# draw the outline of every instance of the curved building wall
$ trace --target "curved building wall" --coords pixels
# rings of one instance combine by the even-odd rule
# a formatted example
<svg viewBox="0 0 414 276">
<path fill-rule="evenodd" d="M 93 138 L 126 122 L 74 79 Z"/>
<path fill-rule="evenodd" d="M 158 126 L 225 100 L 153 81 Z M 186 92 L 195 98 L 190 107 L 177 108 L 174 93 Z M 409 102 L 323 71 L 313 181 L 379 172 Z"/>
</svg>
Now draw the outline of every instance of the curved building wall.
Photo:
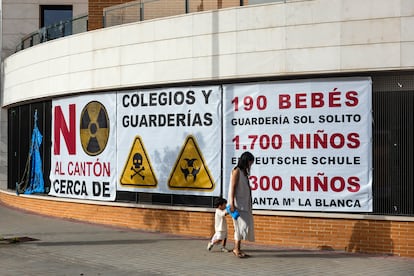
<svg viewBox="0 0 414 276">
<path fill-rule="evenodd" d="M 414 24 L 414 3 L 410 1 L 385 0 L 367 1 L 362 6 L 358 2 L 339 0 L 315 0 L 250 6 L 191 14 L 113 27 L 84 33 L 45 43 L 18 53 L 8 58 L 5 63 L 4 106 L 18 103 L 23 101 L 68 94 L 151 85 L 274 76 L 288 76 L 304 74 L 321 74 L 337 72 L 359 72 L 383 70 L 404 70 L 414 68 L 414 35 L 411 30 Z"/>
<path fill-rule="evenodd" d="M 84 33 L 48 42 L 17 53 L 5 60 L 5 78 L 3 100 L 3 108 L 66 95 L 149 86 L 176 85 L 182 83 L 229 82 L 280 77 L 290 78 L 311 75 L 319 77 L 330 74 L 347 73 L 355 75 L 378 71 L 408 71 L 414 68 L 414 35 L 411 30 L 414 26 L 414 2 L 407 0 L 366 0 L 362 6 L 360 1 L 338 0 L 314 0 L 249 6 L 190 14 L 118 26 Z M 413 218 L 338 214 L 255 211 L 255 222 L 258 229 L 257 242 L 309 248 L 328 247 L 341 250 L 369 252 L 414 256 L 410 234 L 414 229 Z M 0 190 L 0 200 L 7 204 L 27 209 L 36 206 L 38 213 L 142 229 L 208 237 L 213 227 L 213 210 L 209 208 L 165 207 L 120 203 L 107 203 L 37 196 L 17 196 L 13 193 Z"/>
</svg>

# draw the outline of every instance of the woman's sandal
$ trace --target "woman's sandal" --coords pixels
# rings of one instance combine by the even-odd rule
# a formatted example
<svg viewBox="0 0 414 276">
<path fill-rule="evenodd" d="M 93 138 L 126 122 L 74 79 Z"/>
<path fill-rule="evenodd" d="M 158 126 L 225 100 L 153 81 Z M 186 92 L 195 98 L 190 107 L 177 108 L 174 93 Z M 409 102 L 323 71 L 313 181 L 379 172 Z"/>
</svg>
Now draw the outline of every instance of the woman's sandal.
<svg viewBox="0 0 414 276">
<path fill-rule="evenodd" d="M 235 256 L 239 258 L 243 258 L 247 256 L 243 253 L 239 251 L 240 252 L 236 252 L 234 249 L 232 252 Z"/>
<path fill-rule="evenodd" d="M 240 255 L 241 254 L 245 257 L 249 257 L 251 256 L 242 251 L 240 251 Z"/>
</svg>

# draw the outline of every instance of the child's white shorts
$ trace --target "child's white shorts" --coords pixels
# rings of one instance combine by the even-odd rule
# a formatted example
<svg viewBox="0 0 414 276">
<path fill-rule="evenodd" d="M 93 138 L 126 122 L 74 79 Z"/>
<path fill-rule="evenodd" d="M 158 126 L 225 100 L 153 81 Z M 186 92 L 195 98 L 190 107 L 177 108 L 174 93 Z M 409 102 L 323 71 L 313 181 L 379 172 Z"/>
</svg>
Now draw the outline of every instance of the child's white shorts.
<svg viewBox="0 0 414 276">
<path fill-rule="evenodd" d="M 217 233 L 216 231 L 212 238 L 212 242 L 214 242 L 218 240 L 223 240 L 227 238 L 227 231 L 218 231 Z"/>
</svg>

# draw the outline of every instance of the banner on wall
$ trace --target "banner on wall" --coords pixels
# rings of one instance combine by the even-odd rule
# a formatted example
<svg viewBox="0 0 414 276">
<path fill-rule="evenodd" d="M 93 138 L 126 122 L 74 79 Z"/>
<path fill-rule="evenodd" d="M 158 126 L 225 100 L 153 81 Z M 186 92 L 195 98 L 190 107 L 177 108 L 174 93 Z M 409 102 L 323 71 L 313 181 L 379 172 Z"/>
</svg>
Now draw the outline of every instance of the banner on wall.
<svg viewBox="0 0 414 276">
<path fill-rule="evenodd" d="M 116 192 L 116 126 L 115 122 L 116 114 L 116 93 L 108 93 L 98 95 L 89 95 L 52 100 L 52 135 L 51 168 L 50 176 L 51 184 L 49 195 L 63 197 L 109 201 L 115 200 Z"/>
<path fill-rule="evenodd" d="M 221 146 L 222 142 L 221 127 L 221 91 L 219 86 L 207 86 L 203 87 L 185 87 L 117 92 L 117 154 L 118 182 L 117 189 L 123 191 L 138 191 L 152 193 L 184 194 L 218 196 L 221 190 Z"/>
<path fill-rule="evenodd" d="M 254 209 L 316 211 L 372 212 L 372 147 L 371 82 L 370 78 L 348 78 L 346 79 L 324 79 L 224 85 L 224 139 L 225 143 L 224 174 L 224 195 L 227 196 L 230 173 L 242 152 L 249 151 L 255 156 L 255 162 L 252 168 L 250 179 Z"/>
</svg>

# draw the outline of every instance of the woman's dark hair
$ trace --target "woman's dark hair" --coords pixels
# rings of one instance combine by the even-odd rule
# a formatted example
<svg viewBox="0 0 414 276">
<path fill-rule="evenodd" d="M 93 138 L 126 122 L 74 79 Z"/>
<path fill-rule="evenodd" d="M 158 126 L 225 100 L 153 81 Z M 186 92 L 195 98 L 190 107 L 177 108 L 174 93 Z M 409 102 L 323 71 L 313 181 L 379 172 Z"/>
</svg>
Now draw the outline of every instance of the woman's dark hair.
<svg viewBox="0 0 414 276">
<path fill-rule="evenodd" d="M 237 164 L 236 168 L 238 168 L 247 176 L 248 176 L 250 172 L 248 171 L 249 167 L 249 162 L 254 161 L 254 157 L 252 153 L 248 152 L 244 152 L 240 157 Z"/>
</svg>

